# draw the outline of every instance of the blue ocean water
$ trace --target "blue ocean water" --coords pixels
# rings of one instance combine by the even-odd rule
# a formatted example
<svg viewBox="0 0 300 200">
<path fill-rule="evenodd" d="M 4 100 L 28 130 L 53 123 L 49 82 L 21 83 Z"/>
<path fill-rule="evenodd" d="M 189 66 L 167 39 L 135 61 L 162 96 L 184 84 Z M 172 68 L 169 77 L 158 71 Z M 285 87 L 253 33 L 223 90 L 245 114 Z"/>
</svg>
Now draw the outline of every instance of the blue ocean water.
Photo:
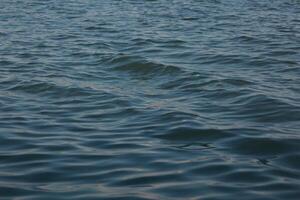
<svg viewBox="0 0 300 200">
<path fill-rule="evenodd" d="M 192 0 L 35 0 L 0 0 L 0 200 L 124 199 L 133 200 L 180 199 L 219 200 L 232 199 L 279 200 L 300 199 L 300 0 L 212 0 L 206 1 Z"/>
</svg>

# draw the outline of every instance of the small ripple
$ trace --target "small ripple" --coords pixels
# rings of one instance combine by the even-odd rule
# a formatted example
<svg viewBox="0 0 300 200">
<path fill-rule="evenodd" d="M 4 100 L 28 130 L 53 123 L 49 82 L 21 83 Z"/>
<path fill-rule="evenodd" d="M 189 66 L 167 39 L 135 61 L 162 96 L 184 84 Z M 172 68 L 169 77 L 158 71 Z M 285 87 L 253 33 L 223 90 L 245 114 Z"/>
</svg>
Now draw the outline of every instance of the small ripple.
<svg viewBox="0 0 300 200">
<path fill-rule="evenodd" d="M 167 132 L 168 133 L 155 135 L 155 137 L 167 140 L 174 141 L 203 141 L 201 142 L 208 141 L 212 141 L 229 137 L 231 136 L 231 134 L 223 130 L 213 129 L 199 129 L 184 127 L 179 127 L 170 130 Z"/>
<path fill-rule="evenodd" d="M 126 186 L 135 185 L 147 187 L 147 186 L 150 187 L 151 185 L 160 183 L 161 184 L 165 182 L 171 182 L 175 180 L 178 182 L 185 181 L 187 181 L 188 180 L 178 173 L 174 172 L 172 174 L 172 172 L 168 174 L 161 174 L 163 173 L 158 174 L 144 175 L 140 177 L 138 177 L 126 178 L 125 180 L 121 180 L 115 183 L 113 183 L 113 185 L 120 186 Z"/>
<path fill-rule="evenodd" d="M 234 182 L 237 184 L 241 184 L 241 183 L 245 184 L 249 184 L 267 182 L 267 183 L 273 180 L 272 179 L 270 176 L 269 176 L 263 173 L 258 173 L 258 171 L 254 170 L 256 171 L 237 171 L 229 173 L 225 175 L 223 175 L 221 179 L 225 181 L 225 180 L 229 180 Z"/>
<path fill-rule="evenodd" d="M 49 82 L 33 81 L 22 81 L 7 89 L 9 91 L 19 92 L 31 94 L 47 95 L 49 96 L 50 95 L 58 97 L 69 97 L 84 96 L 92 94 L 86 89 L 84 89 L 77 87 L 72 86 L 68 87 L 69 86 L 58 85 L 54 83 Z"/>
<path fill-rule="evenodd" d="M 290 104 L 287 102 L 277 98 L 272 98 L 268 96 L 261 94 L 257 94 L 253 95 L 248 95 L 239 98 L 233 103 L 237 106 L 243 108 L 235 113 L 239 116 L 243 116 L 249 119 L 253 118 L 257 121 L 266 122 L 272 122 L 279 121 L 277 122 L 290 121 L 299 121 L 299 108 L 295 106 Z"/>
<path fill-rule="evenodd" d="M 225 174 L 232 173 L 235 169 L 235 168 L 229 165 L 224 164 L 220 163 L 216 163 L 216 164 L 211 163 L 208 165 L 204 165 L 199 167 L 195 167 L 192 169 L 188 171 L 191 173 L 197 175 L 206 176 L 210 177 L 219 176 L 219 177 L 224 175 Z"/>
<path fill-rule="evenodd" d="M 114 70 L 124 72 L 126 72 L 136 76 L 136 77 L 143 78 L 150 78 L 154 76 L 164 76 L 164 75 L 168 76 L 175 75 L 181 72 L 182 70 L 178 67 L 170 65 L 166 65 L 149 61 L 140 57 L 128 56 L 118 56 L 118 57 L 111 59 L 107 64 L 111 66 Z"/>
<path fill-rule="evenodd" d="M 297 144 L 299 142 L 298 140 L 284 139 L 280 139 L 280 140 L 273 138 L 258 138 L 247 137 L 243 138 L 238 138 L 231 140 L 225 142 L 227 148 L 231 151 L 240 154 L 258 156 L 274 156 L 283 154 L 287 154 L 294 151 L 299 151 L 299 148 Z"/>
</svg>

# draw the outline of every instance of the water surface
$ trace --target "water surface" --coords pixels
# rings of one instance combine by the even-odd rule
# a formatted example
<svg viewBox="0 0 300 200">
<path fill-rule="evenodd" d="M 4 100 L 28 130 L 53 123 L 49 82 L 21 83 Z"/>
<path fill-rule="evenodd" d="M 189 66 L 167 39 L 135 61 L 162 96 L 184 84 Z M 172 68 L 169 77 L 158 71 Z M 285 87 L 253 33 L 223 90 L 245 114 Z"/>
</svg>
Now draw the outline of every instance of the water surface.
<svg viewBox="0 0 300 200">
<path fill-rule="evenodd" d="M 208 1 L 186 0 L 47 0 L 0 0 L 0 196 L 2 200 L 83 199 L 148 199 L 186 199 L 213 200 L 236 199 L 275 200 L 300 199 L 300 2 L 296 0 L 212 0 Z"/>
</svg>

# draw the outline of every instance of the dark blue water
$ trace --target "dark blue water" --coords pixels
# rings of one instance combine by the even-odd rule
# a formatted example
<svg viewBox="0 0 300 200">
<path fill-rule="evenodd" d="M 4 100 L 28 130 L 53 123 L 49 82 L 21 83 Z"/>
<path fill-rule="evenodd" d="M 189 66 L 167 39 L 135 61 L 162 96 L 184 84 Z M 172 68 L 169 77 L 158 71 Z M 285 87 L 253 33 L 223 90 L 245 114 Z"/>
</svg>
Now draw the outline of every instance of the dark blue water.
<svg viewBox="0 0 300 200">
<path fill-rule="evenodd" d="M 183 0 L 0 0 L 0 200 L 107 199 L 176 199 L 223 200 L 227 199 L 264 200 L 300 199 L 300 0 L 211 0 L 207 1 Z"/>
</svg>

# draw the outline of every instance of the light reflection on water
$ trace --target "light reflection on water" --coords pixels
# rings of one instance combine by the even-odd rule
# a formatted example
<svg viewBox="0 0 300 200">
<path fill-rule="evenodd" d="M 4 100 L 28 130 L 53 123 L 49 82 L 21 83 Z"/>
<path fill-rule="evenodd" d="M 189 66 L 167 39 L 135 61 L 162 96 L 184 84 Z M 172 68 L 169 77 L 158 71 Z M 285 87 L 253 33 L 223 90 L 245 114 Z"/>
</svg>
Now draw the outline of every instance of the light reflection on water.
<svg viewBox="0 0 300 200">
<path fill-rule="evenodd" d="M 232 0 L 226 1 L 163 0 L 159 1 L 95 1 L 91 0 L 61 1 L 46 1 L 30 0 L 25 2 L 2 0 L 0 6 L 0 193 L 1 199 L 170 199 L 236 199 L 239 195 L 246 199 L 299 199 L 300 157 L 299 152 L 300 108 L 299 74 L 300 24 L 299 18 L 300 4 L 294 0 L 278 1 L 265 0 L 261 1 Z"/>
</svg>

